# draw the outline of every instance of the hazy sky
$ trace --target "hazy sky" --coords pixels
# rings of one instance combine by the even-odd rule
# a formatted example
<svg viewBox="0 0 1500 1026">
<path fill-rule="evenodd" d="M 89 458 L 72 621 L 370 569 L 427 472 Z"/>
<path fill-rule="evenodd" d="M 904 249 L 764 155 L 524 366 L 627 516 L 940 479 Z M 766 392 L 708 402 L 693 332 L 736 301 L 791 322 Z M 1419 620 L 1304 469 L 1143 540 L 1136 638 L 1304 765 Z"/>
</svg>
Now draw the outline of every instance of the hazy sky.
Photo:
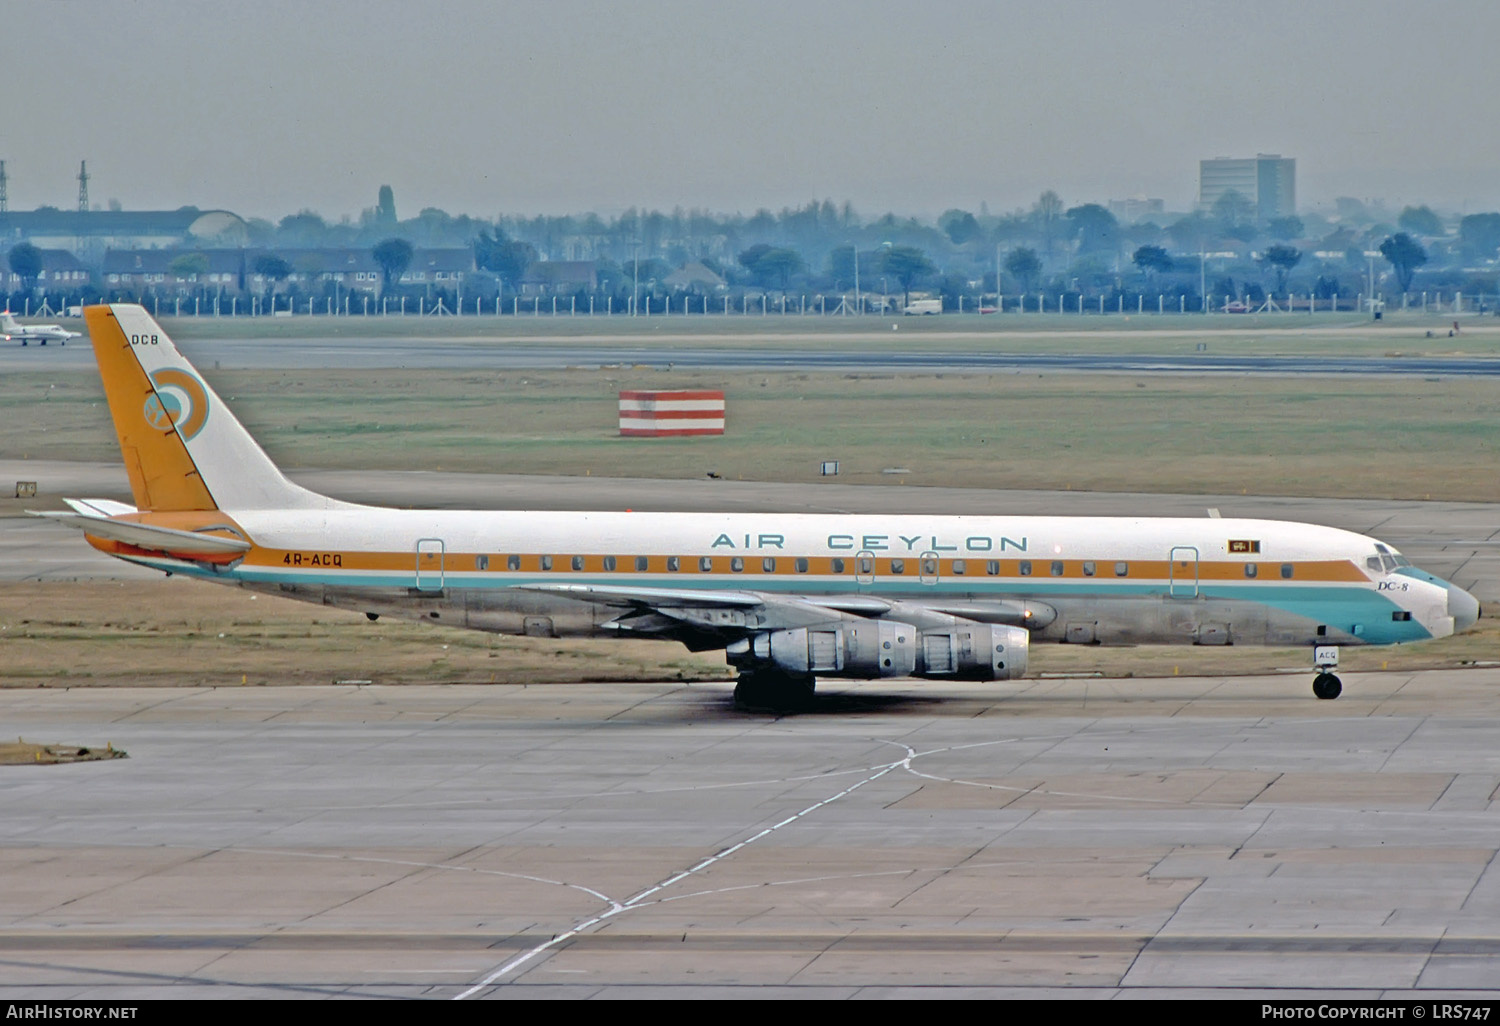
<svg viewBox="0 0 1500 1026">
<path fill-rule="evenodd" d="M 1277 153 L 1297 158 L 1299 206 L 1326 204 L 1339 194 L 1476 211 L 1500 209 L 1500 68 L 1498 0 L 926 0 L 636 0 L 448 0 L 431 6 L 404 0 L 202 0 L 12 0 L 4 6 L 6 83 L 0 89 L 0 158 L 7 163 L 10 209 L 76 205 L 78 160 L 88 159 L 91 202 L 144 210 L 189 204 L 273 219 L 306 207 L 333 219 L 374 205 L 380 184 L 392 184 L 400 217 L 430 205 L 478 216 L 679 207 L 748 212 L 827 198 L 851 201 L 861 213 L 934 214 L 948 208 L 1011 210 L 1054 188 L 1069 205 L 1146 194 L 1182 210 L 1195 200 L 1199 158 Z"/>
</svg>

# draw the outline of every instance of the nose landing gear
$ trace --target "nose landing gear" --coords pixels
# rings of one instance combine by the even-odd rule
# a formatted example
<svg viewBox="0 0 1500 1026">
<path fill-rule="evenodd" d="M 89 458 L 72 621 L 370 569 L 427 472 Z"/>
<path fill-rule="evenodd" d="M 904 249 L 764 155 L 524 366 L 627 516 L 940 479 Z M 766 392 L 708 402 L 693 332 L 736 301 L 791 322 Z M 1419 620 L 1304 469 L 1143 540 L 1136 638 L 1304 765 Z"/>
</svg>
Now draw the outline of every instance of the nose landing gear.
<svg viewBox="0 0 1500 1026">
<path fill-rule="evenodd" d="M 1317 674 L 1313 683 L 1313 692 L 1318 699 L 1329 700 L 1338 698 L 1342 691 L 1342 681 L 1331 671 L 1337 668 L 1339 659 L 1339 648 L 1335 645 L 1315 645 L 1313 651 L 1313 663 Z"/>
<path fill-rule="evenodd" d="M 1320 672 L 1315 678 L 1313 684 L 1313 692 L 1318 699 L 1329 700 L 1338 698 L 1342 690 L 1342 684 L 1340 678 L 1334 674 L 1326 672 Z"/>
</svg>

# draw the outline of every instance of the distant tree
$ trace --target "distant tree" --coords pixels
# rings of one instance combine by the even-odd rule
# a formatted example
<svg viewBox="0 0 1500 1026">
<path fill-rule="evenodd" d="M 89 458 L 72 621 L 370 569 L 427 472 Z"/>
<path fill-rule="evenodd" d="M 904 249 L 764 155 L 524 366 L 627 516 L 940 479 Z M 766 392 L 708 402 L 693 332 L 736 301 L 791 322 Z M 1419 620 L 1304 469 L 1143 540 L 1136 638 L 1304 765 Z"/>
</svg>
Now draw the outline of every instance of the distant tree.
<svg viewBox="0 0 1500 1026">
<path fill-rule="evenodd" d="M 1294 247 L 1282 244 L 1275 244 L 1266 249 L 1261 258 L 1263 263 L 1274 268 L 1277 278 L 1277 291 L 1285 294 L 1286 286 L 1286 280 L 1289 273 L 1302 259 L 1302 252 Z"/>
<path fill-rule="evenodd" d="M 1167 228 L 1167 233 L 1178 250 L 1186 252 L 1200 252 L 1205 248 L 1216 229 L 1212 220 L 1202 213 L 1194 213 L 1175 222 Z"/>
<path fill-rule="evenodd" d="M 1078 251 L 1080 255 L 1115 252 L 1119 249 L 1120 237 L 1118 219 L 1104 207 L 1098 204 L 1085 204 L 1068 210 L 1065 217 L 1078 241 Z"/>
<path fill-rule="evenodd" d="M 168 271 L 179 280 L 196 280 L 197 276 L 207 274 L 210 268 L 209 258 L 204 253 L 190 253 L 177 255 L 168 263 Z"/>
<path fill-rule="evenodd" d="M 324 243 L 329 227 L 322 217 L 309 210 L 302 210 L 295 214 L 282 218 L 277 227 L 277 238 L 283 245 L 304 246 L 313 246 Z"/>
<path fill-rule="evenodd" d="M 1004 260 L 1004 268 L 1006 273 L 1020 281 L 1023 292 L 1030 292 L 1042 270 L 1041 262 L 1035 250 L 1027 247 L 1020 247 L 1011 251 Z"/>
<path fill-rule="evenodd" d="M 852 284 L 855 274 L 856 247 L 850 245 L 835 247 L 828 254 L 828 275 L 835 280 L 835 290 L 840 290 Z"/>
<path fill-rule="evenodd" d="M 509 283 L 513 289 L 518 289 L 520 281 L 528 269 L 537 259 L 537 251 L 528 243 L 511 239 L 501 230 L 497 229 L 494 234 L 482 229 L 474 241 L 476 267 L 496 274 L 503 283 Z"/>
<path fill-rule="evenodd" d="M 1443 225 L 1440 217 L 1427 206 L 1417 207 L 1406 206 L 1398 219 L 1399 227 L 1404 231 L 1416 236 L 1437 237 L 1444 235 Z"/>
<path fill-rule="evenodd" d="M 1034 230 L 1040 238 L 1045 253 L 1050 254 L 1063 216 L 1064 206 L 1062 199 L 1053 190 L 1047 190 L 1041 195 L 1033 206 L 1031 216 Z"/>
<path fill-rule="evenodd" d="M 382 271 L 382 294 L 407 271 L 414 254 L 412 243 L 400 238 L 389 238 L 377 244 L 371 249 L 371 255 Z"/>
<path fill-rule="evenodd" d="M 903 306 L 909 305 L 909 294 L 916 281 L 932 273 L 935 269 L 934 265 L 921 250 L 910 246 L 894 246 L 885 250 L 881 259 L 881 271 L 896 277 L 903 290 Z"/>
<path fill-rule="evenodd" d="M 758 243 L 741 252 L 737 258 L 737 262 L 754 278 L 759 278 L 757 267 L 761 259 L 774 248 L 769 243 Z"/>
<path fill-rule="evenodd" d="M 11 272 L 22 279 L 24 288 L 29 290 L 33 288 L 43 269 L 43 258 L 40 249 L 28 242 L 20 242 L 9 251 L 7 259 Z"/>
<path fill-rule="evenodd" d="M 1466 253 L 1475 258 L 1486 260 L 1494 259 L 1500 247 L 1500 213 L 1482 213 L 1464 216 L 1460 221 L 1459 234 L 1462 245 Z"/>
<path fill-rule="evenodd" d="M 1386 239 L 1379 247 L 1379 251 L 1391 265 L 1396 274 L 1401 291 L 1404 293 L 1410 290 L 1411 282 L 1416 269 L 1426 263 L 1428 259 L 1425 249 L 1409 235 L 1403 232 Z"/>
<path fill-rule="evenodd" d="M 1169 253 L 1163 247 L 1152 245 L 1145 245 L 1138 248 L 1133 255 L 1132 262 L 1147 276 L 1148 281 L 1153 280 L 1156 274 L 1170 271 L 1174 263 Z"/>
<path fill-rule="evenodd" d="M 801 255 L 792 248 L 770 248 L 759 256 L 751 270 L 759 279 L 766 283 L 776 283 L 784 294 L 787 290 L 791 276 L 800 273 L 807 268 Z"/>
<path fill-rule="evenodd" d="M 1214 203 L 1212 209 L 1213 216 L 1219 223 L 1220 229 L 1227 234 L 1236 227 L 1250 221 L 1254 207 L 1250 199 L 1232 188 L 1223 193 Z"/>
<path fill-rule="evenodd" d="M 264 254 L 255 258 L 251 267 L 255 273 L 272 283 L 267 290 L 268 294 L 274 289 L 275 285 L 289 277 L 293 272 L 293 267 L 285 260 L 274 255 Z"/>
<path fill-rule="evenodd" d="M 394 226 L 397 221 L 397 217 L 392 188 L 388 185 L 383 185 L 379 187 L 377 209 L 377 223 L 386 226 Z"/>
<path fill-rule="evenodd" d="M 1304 221 L 1295 215 L 1288 215 L 1270 220 L 1267 225 L 1267 230 L 1272 238 L 1282 241 L 1292 241 L 1301 238 L 1305 230 Z"/>
<path fill-rule="evenodd" d="M 950 209 L 940 217 L 938 223 L 939 227 L 955 245 L 962 245 L 981 237 L 982 231 L 977 220 L 972 213 L 956 209 Z"/>
</svg>

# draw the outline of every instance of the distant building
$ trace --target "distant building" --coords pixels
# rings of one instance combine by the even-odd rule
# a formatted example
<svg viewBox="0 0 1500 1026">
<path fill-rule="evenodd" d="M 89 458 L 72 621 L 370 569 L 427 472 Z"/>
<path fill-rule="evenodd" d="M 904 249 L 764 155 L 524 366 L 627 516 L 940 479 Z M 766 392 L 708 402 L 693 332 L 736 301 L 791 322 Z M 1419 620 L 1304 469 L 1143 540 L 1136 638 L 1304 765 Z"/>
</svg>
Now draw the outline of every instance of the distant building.
<svg viewBox="0 0 1500 1026">
<path fill-rule="evenodd" d="M 88 270 L 72 253 L 61 249 L 39 249 L 42 265 L 42 270 L 35 283 L 38 288 L 48 291 L 67 291 L 79 288 L 88 283 L 90 276 Z M 22 289 L 25 284 L 20 276 L 13 273 L 6 262 L 0 257 L 0 292 L 11 293 Z"/>
<path fill-rule="evenodd" d="M 594 291 L 597 287 L 597 261 L 535 261 L 527 268 L 520 281 L 520 291 L 524 294 L 552 295 L 574 293 L 579 290 Z"/>
<path fill-rule="evenodd" d="M 690 291 L 709 292 L 722 290 L 727 286 L 724 278 L 699 261 L 692 261 L 666 276 L 664 283 L 667 287 L 675 291 Z"/>
<path fill-rule="evenodd" d="M 202 285 L 212 289 L 264 291 L 271 283 L 255 272 L 256 260 L 264 255 L 284 259 L 293 269 L 286 282 L 307 289 L 331 280 L 351 291 L 378 292 L 383 272 L 368 248 L 256 249 L 182 249 L 110 250 L 105 253 L 102 270 L 105 288 L 128 290 L 151 288 L 170 290 Z M 416 249 L 399 284 L 455 289 L 474 271 L 473 252 L 470 248 Z M 173 273 L 171 265 L 177 257 L 199 253 L 207 259 L 208 269 L 203 273 L 182 277 Z"/>
<path fill-rule="evenodd" d="M 247 240 L 247 225 L 241 218 L 231 212 L 220 210 L 203 211 L 192 206 L 173 211 L 67 211 L 49 207 L 31 211 L 0 211 L 0 245 L 7 249 L 16 242 L 28 241 L 40 248 L 66 249 L 88 262 L 96 262 L 105 250 L 113 248 L 149 249 L 214 244 L 221 246 L 243 245 Z"/>
<path fill-rule="evenodd" d="M 1262 154 L 1252 158 L 1219 158 L 1200 161 L 1200 186 L 1198 207 L 1209 212 L 1223 196 L 1236 191 L 1250 203 L 1254 218 L 1265 220 L 1295 214 L 1295 159 L 1273 154 Z"/>
</svg>

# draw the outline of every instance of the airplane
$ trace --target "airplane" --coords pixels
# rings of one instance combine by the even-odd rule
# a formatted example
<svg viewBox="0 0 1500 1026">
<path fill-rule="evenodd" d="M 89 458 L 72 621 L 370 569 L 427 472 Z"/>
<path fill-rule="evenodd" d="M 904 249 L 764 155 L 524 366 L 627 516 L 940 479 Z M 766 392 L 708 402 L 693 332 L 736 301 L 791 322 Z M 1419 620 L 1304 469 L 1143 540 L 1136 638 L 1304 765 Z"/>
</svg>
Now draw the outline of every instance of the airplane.
<svg viewBox="0 0 1500 1026">
<path fill-rule="evenodd" d="M 1391 546 L 1357 533 L 1304 523 L 1222 518 L 462 511 L 401 510 L 354 504 L 315 493 L 288 481 L 142 306 L 89 306 L 85 316 L 130 483 L 134 504 L 100 499 L 68 500 L 72 511 L 36 513 L 79 529 L 97 550 L 152 569 L 382 616 L 515 635 L 649 638 L 676 641 L 695 651 L 721 649 L 740 673 L 734 694 L 740 706 L 784 711 L 808 707 L 818 678 L 1004 681 L 1024 676 L 1032 644 L 1247 644 L 1311 647 L 1317 698 L 1336 699 L 1343 687 L 1335 672 L 1340 647 L 1394 644 L 1450 635 L 1476 623 L 1480 604 L 1462 588 L 1416 568 Z"/>
<path fill-rule="evenodd" d="M 24 347 L 30 341 L 38 341 L 44 346 L 50 341 L 57 341 L 64 346 L 67 339 L 81 337 L 81 333 L 68 331 L 57 324 L 43 325 L 32 324 L 23 325 L 16 321 L 11 310 L 0 311 L 0 331 L 6 341 L 20 341 Z"/>
</svg>

